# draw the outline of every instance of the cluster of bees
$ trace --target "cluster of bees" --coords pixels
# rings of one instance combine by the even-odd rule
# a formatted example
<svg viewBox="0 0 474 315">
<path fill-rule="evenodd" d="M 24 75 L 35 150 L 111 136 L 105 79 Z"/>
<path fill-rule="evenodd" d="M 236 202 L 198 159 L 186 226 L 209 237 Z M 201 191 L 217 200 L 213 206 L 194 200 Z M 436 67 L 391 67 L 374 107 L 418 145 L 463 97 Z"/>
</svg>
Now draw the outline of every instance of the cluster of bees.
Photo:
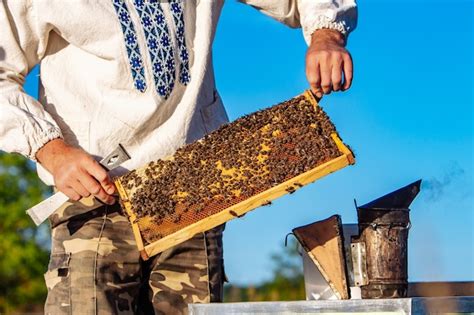
<svg viewBox="0 0 474 315">
<path fill-rule="evenodd" d="M 330 135 L 336 130 L 320 106 L 315 107 L 302 95 L 291 100 L 240 118 L 197 141 L 178 150 L 171 159 L 153 161 L 144 169 L 131 172 L 119 179 L 129 193 L 132 209 L 138 219 L 148 217 L 158 226 L 165 222 L 179 225 L 183 217 L 193 218 L 216 213 L 252 196 L 269 189 L 341 155 Z"/>
</svg>

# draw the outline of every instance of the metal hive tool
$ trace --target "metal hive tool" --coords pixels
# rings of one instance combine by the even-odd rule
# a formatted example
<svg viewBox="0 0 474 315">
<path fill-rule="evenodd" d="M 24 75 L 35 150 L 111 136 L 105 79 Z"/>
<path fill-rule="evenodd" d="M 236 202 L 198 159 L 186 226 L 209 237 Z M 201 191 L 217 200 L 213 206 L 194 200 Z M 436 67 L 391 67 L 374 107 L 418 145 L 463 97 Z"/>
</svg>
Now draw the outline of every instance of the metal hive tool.
<svg viewBox="0 0 474 315">
<path fill-rule="evenodd" d="M 197 233 L 205 231 L 240 216 L 285 194 L 290 193 L 328 174 L 354 163 L 353 153 L 341 141 L 333 125 L 309 90 L 305 93 L 287 101 L 243 117 L 218 129 L 200 140 L 179 149 L 172 157 L 152 162 L 145 166 L 115 179 L 122 206 L 130 220 L 141 256 L 146 259 L 188 239 Z"/>
</svg>

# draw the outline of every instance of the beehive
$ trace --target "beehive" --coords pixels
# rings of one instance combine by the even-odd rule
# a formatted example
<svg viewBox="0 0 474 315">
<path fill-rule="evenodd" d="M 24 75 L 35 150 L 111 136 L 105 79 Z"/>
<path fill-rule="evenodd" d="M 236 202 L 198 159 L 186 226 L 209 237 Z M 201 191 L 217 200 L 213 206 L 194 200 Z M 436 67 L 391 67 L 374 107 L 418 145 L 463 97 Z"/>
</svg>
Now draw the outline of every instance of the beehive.
<svg viewBox="0 0 474 315">
<path fill-rule="evenodd" d="M 192 237 L 196 233 L 208 230 L 260 206 L 269 204 L 272 200 L 289 193 L 330 173 L 354 163 L 353 154 L 340 140 L 334 126 L 310 92 L 305 93 L 287 101 L 243 117 L 218 129 L 200 140 L 179 149 L 172 157 L 152 162 L 143 167 L 115 179 L 122 206 L 130 220 L 142 258 L 146 259 Z"/>
</svg>

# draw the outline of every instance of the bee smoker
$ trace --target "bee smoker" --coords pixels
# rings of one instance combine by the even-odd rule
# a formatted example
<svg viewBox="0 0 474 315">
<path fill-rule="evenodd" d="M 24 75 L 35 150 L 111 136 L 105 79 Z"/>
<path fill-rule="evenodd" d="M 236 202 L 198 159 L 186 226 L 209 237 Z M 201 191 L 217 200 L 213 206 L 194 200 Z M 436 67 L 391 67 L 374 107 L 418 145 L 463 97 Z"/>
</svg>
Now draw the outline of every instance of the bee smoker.
<svg viewBox="0 0 474 315">
<path fill-rule="evenodd" d="M 397 298 L 406 297 L 408 286 L 407 245 L 408 241 L 408 234 L 410 227 L 409 206 L 420 191 L 421 179 L 413 183 L 362 206 L 356 204 L 359 226 L 359 236 L 352 241 L 351 247 L 353 251 L 352 255 L 361 267 L 360 278 L 361 298 Z"/>
</svg>

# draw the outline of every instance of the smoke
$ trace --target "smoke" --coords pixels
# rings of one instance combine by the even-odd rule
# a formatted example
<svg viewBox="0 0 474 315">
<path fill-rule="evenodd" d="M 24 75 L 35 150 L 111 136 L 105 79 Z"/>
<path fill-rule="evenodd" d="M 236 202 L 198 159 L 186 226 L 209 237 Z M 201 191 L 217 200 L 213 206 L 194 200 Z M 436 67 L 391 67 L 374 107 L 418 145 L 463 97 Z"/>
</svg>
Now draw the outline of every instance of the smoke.
<svg viewBox="0 0 474 315">
<path fill-rule="evenodd" d="M 461 179 L 465 173 L 465 170 L 457 163 L 453 163 L 445 169 L 444 175 L 440 178 L 436 178 L 434 177 L 423 182 L 423 189 L 425 193 L 425 198 L 429 201 L 437 201 L 442 198 L 448 188 Z"/>
</svg>

